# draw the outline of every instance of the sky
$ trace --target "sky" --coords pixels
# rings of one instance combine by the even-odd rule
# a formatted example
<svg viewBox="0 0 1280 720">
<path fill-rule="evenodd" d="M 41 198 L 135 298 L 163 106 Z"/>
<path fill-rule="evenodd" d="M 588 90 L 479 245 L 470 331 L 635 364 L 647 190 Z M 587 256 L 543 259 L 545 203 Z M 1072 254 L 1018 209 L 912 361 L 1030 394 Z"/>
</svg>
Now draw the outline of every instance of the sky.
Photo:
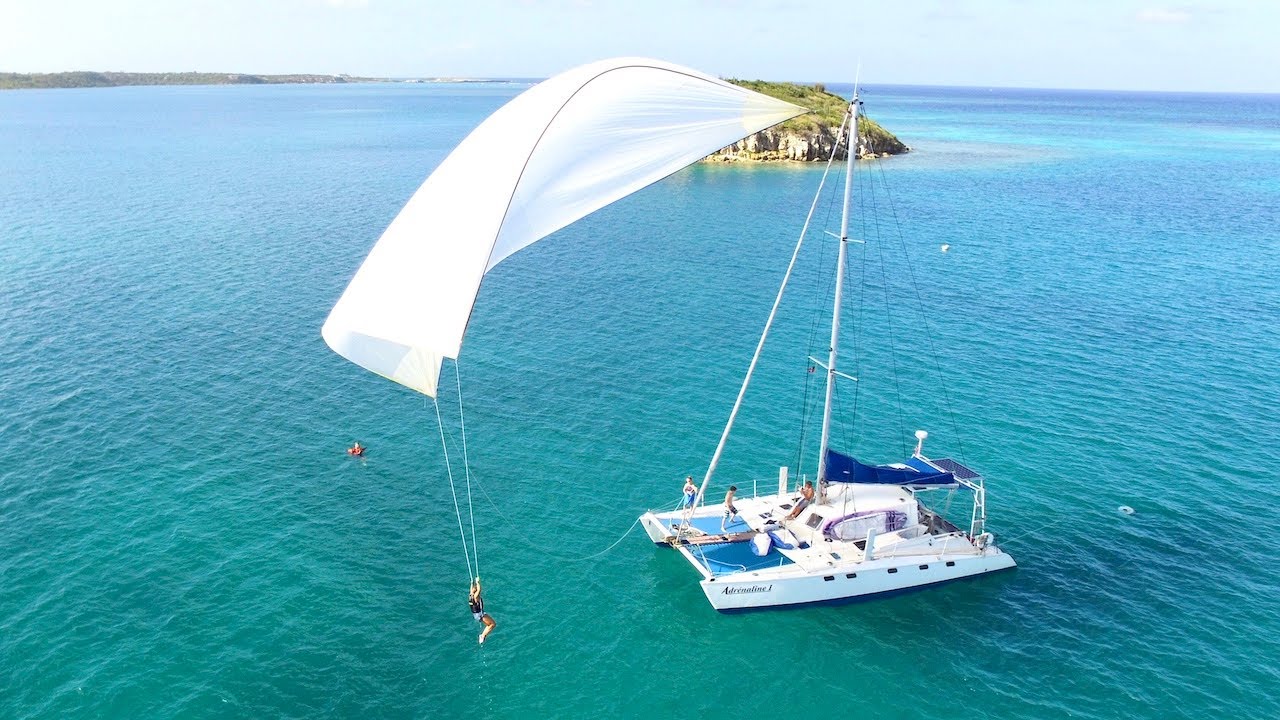
<svg viewBox="0 0 1280 720">
<path fill-rule="evenodd" d="M 860 66 L 863 83 L 1177 91 L 1280 92 L 1280 0 L 1223 0 L 1182 3 L 1135 0 L 319 0 L 0 0 L 0 72 L 48 72 L 86 70 L 344 74 L 375 77 L 545 77 L 580 64 L 614 56 L 646 56 L 683 64 L 722 77 L 813 82 L 852 82 Z"/>
</svg>

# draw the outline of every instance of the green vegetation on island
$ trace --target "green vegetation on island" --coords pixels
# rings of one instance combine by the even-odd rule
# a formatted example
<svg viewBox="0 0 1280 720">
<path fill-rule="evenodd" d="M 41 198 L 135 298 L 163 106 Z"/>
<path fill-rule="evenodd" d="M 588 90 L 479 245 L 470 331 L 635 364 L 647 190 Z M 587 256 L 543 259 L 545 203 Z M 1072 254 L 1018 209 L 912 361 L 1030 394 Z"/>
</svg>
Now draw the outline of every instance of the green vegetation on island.
<svg viewBox="0 0 1280 720">
<path fill-rule="evenodd" d="M 345 75 L 296 74 L 278 75 L 265 75 L 234 73 L 181 72 L 175 73 L 148 73 L 76 71 L 72 72 L 25 74 L 21 73 L 0 73 L 0 89 L 67 88 L 131 86 L 150 85 L 223 85 L 246 84 L 289 84 L 375 82 L 382 79 L 353 77 Z"/>
<path fill-rule="evenodd" d="M 817 161 L 828 159 L 835 144 L 836 133 L 843 122 L 849 101 L 843 97 L 827 92 L 822 84 L 804 85 L 795 83 L 752 80 L 728 79 L 730 83 L 810 109 L 811 113 L 794 118 L 730 146 L 709 158 L 713 160 L 752 160 L 756 161 L 785 160 Z M 858 157 L 895 155 L 908 152 L 909 148 L 891 133 L 870 118 L 859 116 Z M 837 153 L 837 159 L 843 159 L 843 150 Z"/>
</svg>

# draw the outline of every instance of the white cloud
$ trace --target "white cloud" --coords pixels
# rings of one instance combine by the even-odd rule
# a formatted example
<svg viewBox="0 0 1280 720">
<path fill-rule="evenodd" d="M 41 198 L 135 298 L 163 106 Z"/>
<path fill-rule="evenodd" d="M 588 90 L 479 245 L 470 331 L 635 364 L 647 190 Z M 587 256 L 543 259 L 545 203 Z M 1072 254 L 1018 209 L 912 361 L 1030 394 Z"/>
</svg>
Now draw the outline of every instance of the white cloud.
<svg viewBox="0 0 1280 720">
<path fill-rule="evenodd" d="M 1136 18 L 1139 22 L 1155 24 L 1179 24 L 1187 22 L 1191 19 L 1191 14 L 1186 8 L 1147 8 L 1138 12 Z"/>
</svg>

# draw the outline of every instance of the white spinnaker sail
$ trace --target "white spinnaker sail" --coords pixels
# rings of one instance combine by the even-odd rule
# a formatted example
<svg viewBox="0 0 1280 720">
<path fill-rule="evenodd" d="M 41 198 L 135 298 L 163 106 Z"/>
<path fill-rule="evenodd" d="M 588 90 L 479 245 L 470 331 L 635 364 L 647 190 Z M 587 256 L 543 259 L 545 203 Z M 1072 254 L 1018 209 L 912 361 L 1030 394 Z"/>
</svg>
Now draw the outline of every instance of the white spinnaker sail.
<svg viewBox="0 0 1280 720">
<path fill-rule="evenodd" d="M 623 58 L 578 67 L 546 80 L 513 99 L 478 126 L 431 174 L 385 231 L 329 315 L 321 331 L 326 343 L 338 354 L 367 369 L 434 398 L 442 358 L 456 358 L 483 275 L 508 256 L 555 231 L 746 136 L 800 114 L 806 110 L 683 67 L 649 59 Z"/>
</svg>

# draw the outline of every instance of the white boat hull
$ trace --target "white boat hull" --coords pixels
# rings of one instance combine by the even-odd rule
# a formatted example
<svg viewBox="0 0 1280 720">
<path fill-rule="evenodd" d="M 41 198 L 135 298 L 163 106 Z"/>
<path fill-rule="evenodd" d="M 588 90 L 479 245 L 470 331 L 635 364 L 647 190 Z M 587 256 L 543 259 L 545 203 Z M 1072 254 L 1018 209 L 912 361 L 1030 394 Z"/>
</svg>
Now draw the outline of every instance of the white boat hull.
<svg viewBox="0 0 1280 720">
<path fill-rule="evenodd" d="M 725 611 L 839 602 L 946 582 L 1015 567 L 1013 557 L 992 546 L 986 554 L 960 558 L 926 557 L 922 556 L 893 558 L 892 562 L 875 561 L 873 565 L 832 569 L 825 573 L 804 573 L 786 576 L 776 573 L 743 573 L 702 580 L 700 584 L 708 600 L 716 610 Z"/>
</svg>

